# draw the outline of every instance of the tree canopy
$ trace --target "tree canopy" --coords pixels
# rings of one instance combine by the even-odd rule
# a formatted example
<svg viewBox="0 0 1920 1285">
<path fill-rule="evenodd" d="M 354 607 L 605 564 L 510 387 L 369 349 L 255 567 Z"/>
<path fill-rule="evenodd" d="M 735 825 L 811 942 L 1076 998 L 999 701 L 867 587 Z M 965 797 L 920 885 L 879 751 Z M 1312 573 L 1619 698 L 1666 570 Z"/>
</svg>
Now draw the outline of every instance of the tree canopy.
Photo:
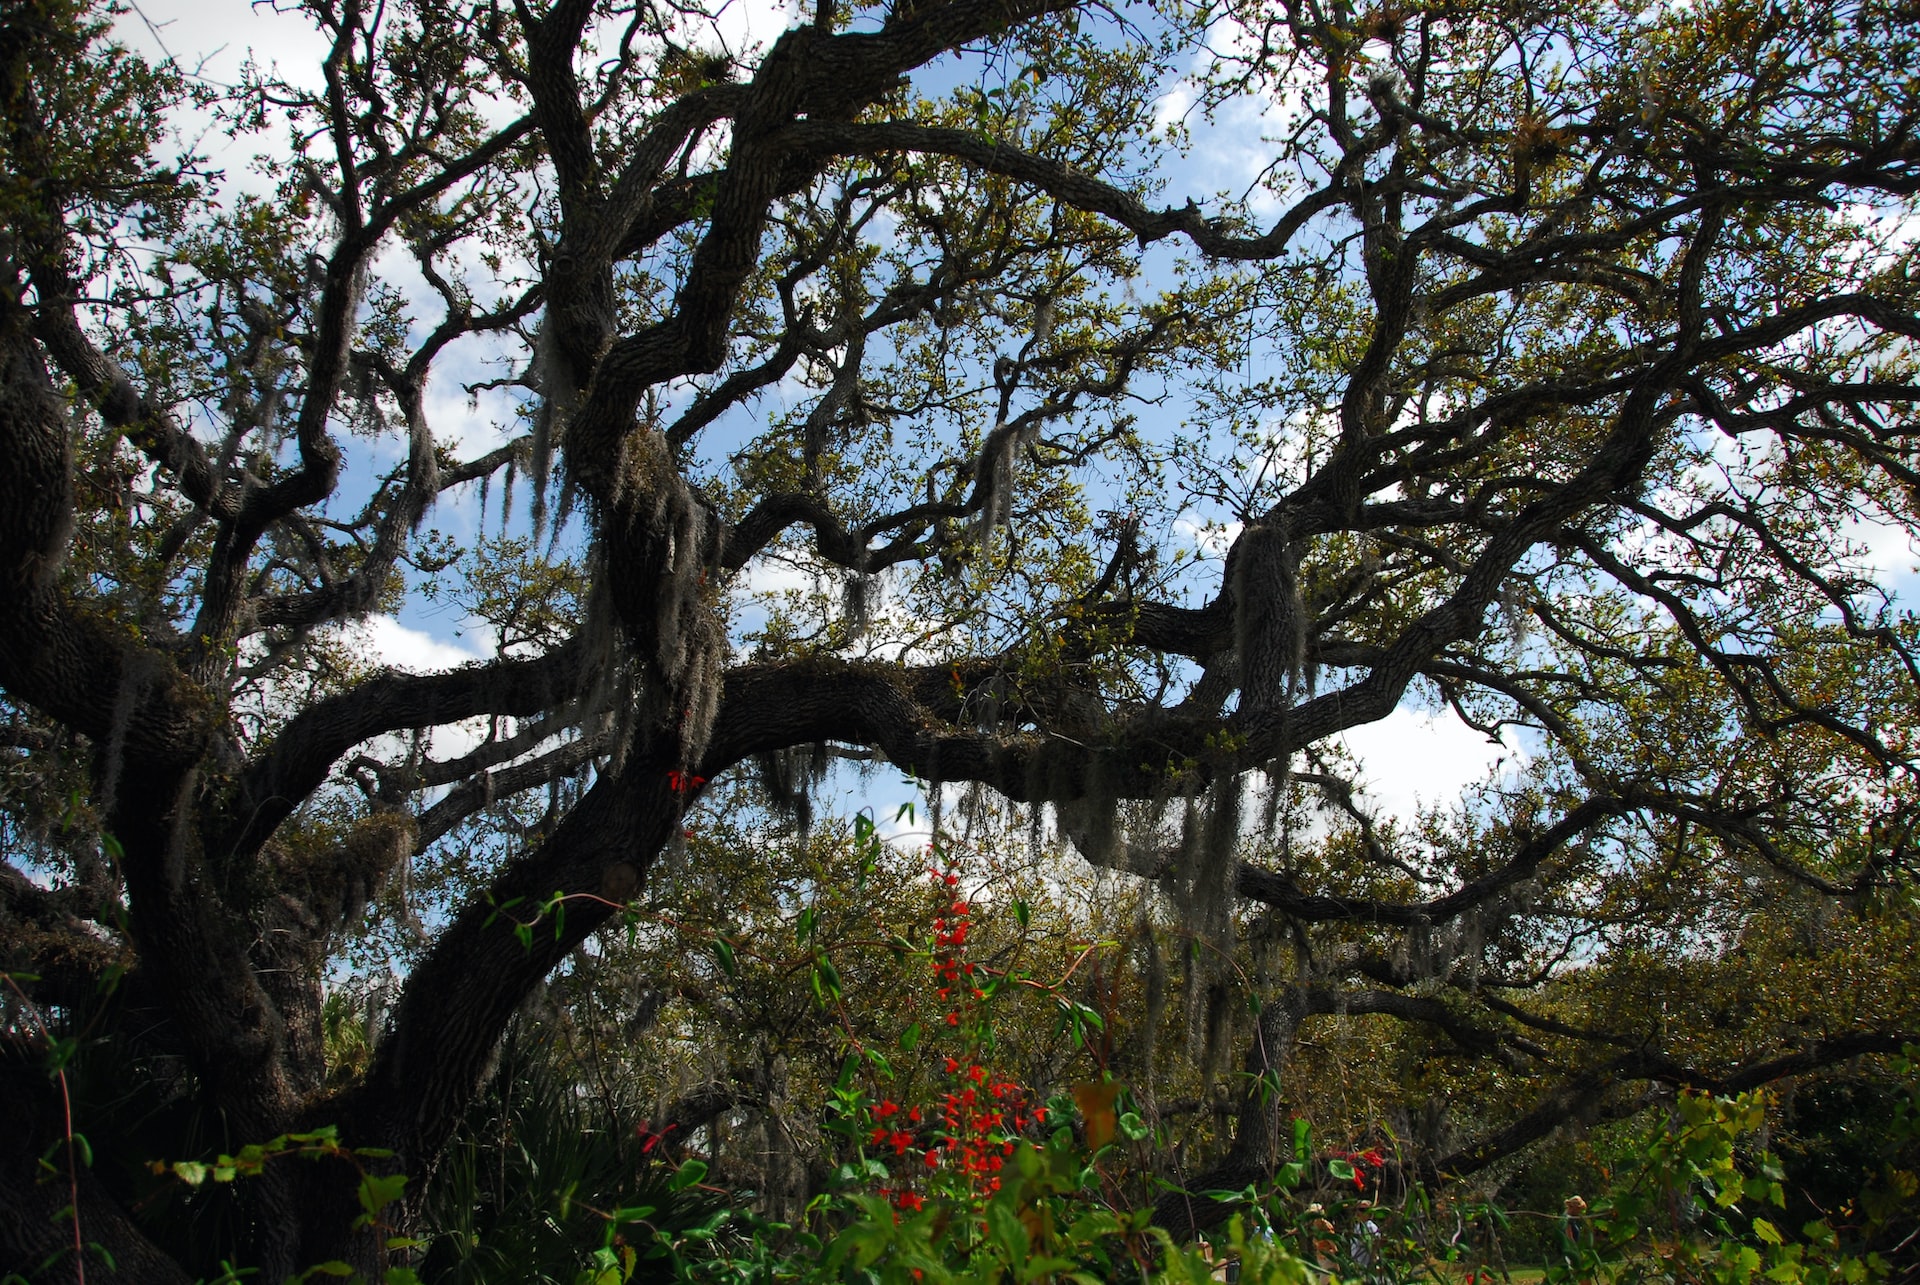
<svg viewBox="0 0 1920 1285">
<path fill-rule="evenodd" d="M 105 1168 L 38 1181 L 62 1122 L 45 1037 L 108 1043 L 239 1145 L 328 1125 L 400 1174 L 431 1174 L 492 1074 L 504 1031 L 555 971 L 681 861 L 771 862 L 766 832 L 742 821 L 717 845 L 689 815 L 737 779 L 768 819 L 803 811 L 833 763 L 868 762 L 1011 809 L 1008 825 L 1151 887 L 1200 1007 L 1240 940 L 1264 962 L 1242 977 L 1245 1094 L 1198 1191 L 1273 1172 L 1286 1126 L 1269 1086 L 1316 1015 L 1387 1015 L 1513 1075 L 1506 1112 L 1412 1157 L 1420 1179 L 1470 1174 L 1567 1121 L 1626 1115 L 1660 1086 L 1748 1088 L 1911 1040 L 1916 624 L 1896 592 L 1918 511 L 1920 32 L 1896 3 L 1266 0 L 929 0 L 808 6 L 771 40 L 743 45 L 718 6 L 621 0 L 302 0 L 328 51 L 318 69 L 252 66 L 230 87 L 128 52 L 80 0 L 17 0 L 0 13 L 0 937 L 12 983 L 0 1073 L 23 1123 L 0 1142 L 1 1250 L 37 1263 L 72 1234 L 46 1215 L 77 1201 L 91 1237 L 141 1280 L 191 1280 Z M 1456 812 L 1394 823 L 1368 812 L 1338 738 L 1413 702 L 1505 741 L 1521 764 Z M 329 1258 L 378 1272 L 386 1257 L 334 1167 L 272 1166 L 246 1189 L 238 1242 L 272 1281 Z M 352 1075 L 327 1065 L 324 1000 L 368 930 L 405 941 L 380 1034 Z M 487 645 L 482 658 L 422 673 L 386 666 L 354 643 L 356 623 L 430 608 L 456 612 Z M 214 137 L 261 158 L 225 174 L 196 152 Z"/>
</svg>

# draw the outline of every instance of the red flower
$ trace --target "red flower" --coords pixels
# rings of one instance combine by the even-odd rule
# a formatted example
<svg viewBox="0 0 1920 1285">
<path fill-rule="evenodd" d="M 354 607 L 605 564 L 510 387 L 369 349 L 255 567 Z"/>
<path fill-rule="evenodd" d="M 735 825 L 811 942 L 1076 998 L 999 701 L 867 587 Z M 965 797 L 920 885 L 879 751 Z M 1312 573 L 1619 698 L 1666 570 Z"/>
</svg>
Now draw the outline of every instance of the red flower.
<svg viewBox="0 0 1920 1285">
<path fill-rule="evenodd" d="M 651 1128 L 650 1121 L 642 1120 L 635 1126 L 635 1135 L 641 1144 L 641 1154 L 645 1156 L 650 1155 L 653 1150 L 666 1140 L 668 1134 L 679 1126 L 675 1123 L 669 1123 L 664 1130 L 656 1132 Z"/>
<path fill-rule="evenodd" d="M 707 778 L 677 770 L 669 770 L 667 776 L 669 787 L 672 792 L 679 794 L 689 793 L 707 782 Z"/>
</svg>

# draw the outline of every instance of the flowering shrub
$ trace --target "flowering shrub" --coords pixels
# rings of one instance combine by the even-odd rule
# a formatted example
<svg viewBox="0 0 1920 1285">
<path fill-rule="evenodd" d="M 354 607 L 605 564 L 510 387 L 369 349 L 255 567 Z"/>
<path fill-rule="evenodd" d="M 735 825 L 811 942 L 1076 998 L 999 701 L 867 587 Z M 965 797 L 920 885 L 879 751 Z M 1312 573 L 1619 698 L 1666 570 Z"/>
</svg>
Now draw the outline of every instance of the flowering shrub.
<svg viewBox="0 0 1920 1285">
<path fill-rule="evenodd" d="M 1031 1104 L 1026 1088 L 990 1065 L 992 1037 L 989 1003 L 1008 977 L 991 977 L 969 957 L 968 942 L 974 907 L 959 893 L 959 878 L 951 858 L 943 867 L 928 870 L 938 904 L 927 954 L 940 1020 L 934 1041 L 952 1048 L 941 1061 L 946 1083 L 936 1110 L 901 1104 L 883 1095 L 869 1107 L 868 1146 L 899 1171 L 878 1192 L 900 1209 L 917 1211 L 925 1207 L 923 1188 L 979 1205 L 1002 1187 L 1001 1173 L 1029 1130 L 1045 1124 L 1048 1108 Z M 915 1157 L 920 1174 L 905 1160 Z"/>
<path fill-rule="evenodd" d="M 1177 1247 L 1149 1223 L 1152 1195 L 1132 1165 L 1153 1133 L 1112 1076 L 1058 1083 L 1075 1052 L 1060 1041 L 1035 1056 L 1027 1000 L 1052 1005 L 1076 1043 L 1104 1066 L 1113 1006 L 1101 1013 L 1072 999 L 1066 983 L 1108 943 L 1063 940 L 1065 972 L 1033 976 L 1024 905 L 979 894 L 952 846 L 936 838 L 924 884 L 902 867 L 865 816 L 851 833 L 859 870 L 852 897 L 836 902 L 806 880 L 770 933 L 674 922 L 681 939 L 712 951 L 718 980 L 739 981 L 745 968 L 793 990 L 840 1065 L 825 1108 L 828 1191 L 788 1205 L 788 1224 L 736 1207 L 722 1235 L 654 1239 L 651 1251 L 684 1281 L 901 1282 L 1195 1282 L 1218 1279 L 1230 1260 L 1243 1283 L 1504 1279 L 1501 1243 L 1510 1215 L 1555 1231 L 1560 1257 L 1545 1268 L 1552 1282 L 1665 1278 L 1673 1282 L 1864 1282 L 1883 1274 L 1883 1263 L 1842 1246 L 1824 1222 L 1793 1235 L 1775 1222 L 1778 1184 L 1764 1160 L 1738 1165 L 1734 1139 L 1760 1119 L 1752 1103 L 1684 1098 L 1678 1116 L 1643 1144 L 1638 1166 L 1617 1166 L 1614 1188 L 1533 1215 L 1410 1187 L 1391 1138 L 1376 1127 L 1345 1135 L 1343 1149 L 1314 1145 L 1308 1120 L 1295 1120 L 1292 1160 L 1266 1181 L 1236 1192 L 1195 1192 L 1239 1207 L 1241 1223 L 1216 1231 L 1214 1246 Z M 616 1285 L 634 1271 L 628 1249 L 648 1244 L 649 1227 L 631 1223 L 599 1260 L 591 1285 Z M 712 1188 L 699 1159 L 681 1172 L 716 1195 L 740 1181 L 716 1162 Z M 1673 1206 L 1706 1211 L 1679 1236 L 1653 1230 Z M 669 1140 L 642 1124 L 641 1155 L 659 1155 Z M 859 891 L 872 870 L 887 899 Z"/>
</svg>

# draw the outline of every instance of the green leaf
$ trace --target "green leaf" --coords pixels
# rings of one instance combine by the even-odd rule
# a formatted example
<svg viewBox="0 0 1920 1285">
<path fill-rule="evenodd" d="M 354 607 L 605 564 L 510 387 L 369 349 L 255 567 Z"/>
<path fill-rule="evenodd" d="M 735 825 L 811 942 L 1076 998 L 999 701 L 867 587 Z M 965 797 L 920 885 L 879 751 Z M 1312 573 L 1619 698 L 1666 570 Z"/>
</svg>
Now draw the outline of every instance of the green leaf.
<svg viewBox="0 0 1920 1285">
<path fill-rule="evenodd" d="M 1783 1243 L 1783 1238 L 1775 1226 L 1765 1218 L 1755 1217 L 1752 1224 L 1755 1235 L 1761 1240 L 1770 1245 L 1779 1245 Z"/>
<path fill-rule="evenodd" d="M 721 970 L 729 977 L 738 977 L 738 965 L 733 946 L 724 938 L 715 938 L 710 948 Z"/>
<path fill-rule="evenodd" d="M 387 1206 L 400 1198 L 408 1177 L 404 1174 L 381 1175 L 367 1174 L 361 1180 L 356 1194 L 363 1210 L 369 1215 L 376 1215 Z"/>
<path fill-rule="evenodd" d="M 1024 1264 L 1030 1249 L 1030 1236 L 1024 1224 L 1015 1212 L 1005 1204 L 997 1200 L 988 1204 L 985 1213 L 990 1235 L 996 1246 L 1002 1250 L 1008 1263 L 1018 1268 Z"/>
<path fill-rule="evenodd" d="M 57 1074 L 65 1068 L 78 1053 L 79 1045 L 77 1038 L 71 1037 L 57 1037 L 50 1039 L 48 1059 L 50 1074 Z"/>
<path fill-rule="evenodd" d="M 702 1182 L 708 1173 L 708 1166 L 706 1162 L 696 1159 L 689 1159 L 682 1164 L 670 1180 L 669 1189 L 676 1192 L 688 1189 Z"/>
<path fill-rule="evenodd" d="M 337 1143 L 338 1135 L 337 1125 L 326 1125 L 304 1133 L 290 1133 L 283 1136 L 285 1142 L 303 1145 L 313 1145 Z"/>
<path fill-rule="evenodd" d="M 826 955 L 818 955 L 814 961 L 814 975 L 816 982 L 816 989 L 827 1001 L 838 1000 L 843 995 L 843 983 L 837 968 Z"/>
<path fill-rule="evenodd" d="M 173 1173 L 190 1186 L 197 1187 L 205 1182 L 210 1172 L 209 1166 L 203 1163 L 190 1161 L 174 1162 L 171 1168 Z"/>
<path fill-rule="evenodd" d="M 905 1051 L 912 1051 L 919 1043 L 922 1033 L 922 1028 L 920 1023 L 916 1021 L 908 1025 L 901 1033 L 899 1040 L 900 1047 Z"/>
</svg>

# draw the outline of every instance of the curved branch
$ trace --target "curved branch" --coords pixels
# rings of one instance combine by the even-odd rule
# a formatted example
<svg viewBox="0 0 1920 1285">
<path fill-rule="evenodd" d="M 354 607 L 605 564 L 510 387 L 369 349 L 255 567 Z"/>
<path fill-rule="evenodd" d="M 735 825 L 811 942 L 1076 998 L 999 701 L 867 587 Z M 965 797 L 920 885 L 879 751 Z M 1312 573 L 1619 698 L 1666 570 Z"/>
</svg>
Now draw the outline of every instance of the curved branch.
<svg viewBox="0 0 1920 1285">
<path fill-rule="evenodd" d="M 982 170 L 1027 182 L 1072 207 L 1106 216 L 1136 235 L 1142 247 L 1178 232 L 1208 255 L 1225 260 L 1265 260 L 1283 255 L 1293 238 L 1316 216 L 1348 199 L 1342 188 L 1330 185 L 1301 199 L 1265 233 L 1254 239 L 1232 235 L 1224 222 L 1207 219 L 1191 202 L 1179 210 L 1153 210 L 1133 195 L 1058 162 L 969 131 L 893 123 L 857 124 L 809 120 L 790 125 L 780 137 L 791 145 L 825 156 L 858 155 L 910 152 L 951 157 Z"/>
<path fill-rule="evenodd" d="M 570 741 L 530 760 L 498 771 L 480 769 L 419 816 L 413 850 L 420 854 L 453 830 L 459 823 L 496 801 L 572 775 L 612 748 L 613 735 L 604 733 Z"/>
<path fill-rule="evenodd" d="M 1655 1100 L 1649 1092 L 1608 1095 L 1608 1087 L 1629 1080 L 1649 1081 L 1659 1085 L 1724 1095 L 1748 1091 L 1793 1076 L 1810 1073 L 1866 1055 L 1896 1055 L 1915 1042 L 1915 1033 L 1858 1033 L 1815 1041 L 1798 1051 L 1747 1064 L 1719 1076 L 1681 1064 L 1653 1050 L 1636 1050 L 1573 1076 L 1540 1099 L 1534 1109 L 1478 1141 L 1424 1166 L 1429 1178 L 1458 1179 L 1481 1170 L 1570 1124 L 1627 1118 Z"/>
<path fill-rule="evenodd" d="M 532 660 L 504 659 L 434 675 L 411 675 L 388 671 L 306 709 L 288 723 L 274 742 L 241 772 L 229 828 L 208 844 L 209 854 L 224 864 L 249 861 L 278 827 L 324 780 L 337 760 L 355 744 L 385 732 L 431 727 L 482 714 L 530 715 L 557 704 L 579 689 L 584 646 L 575 638 Z"/>
</svg>

